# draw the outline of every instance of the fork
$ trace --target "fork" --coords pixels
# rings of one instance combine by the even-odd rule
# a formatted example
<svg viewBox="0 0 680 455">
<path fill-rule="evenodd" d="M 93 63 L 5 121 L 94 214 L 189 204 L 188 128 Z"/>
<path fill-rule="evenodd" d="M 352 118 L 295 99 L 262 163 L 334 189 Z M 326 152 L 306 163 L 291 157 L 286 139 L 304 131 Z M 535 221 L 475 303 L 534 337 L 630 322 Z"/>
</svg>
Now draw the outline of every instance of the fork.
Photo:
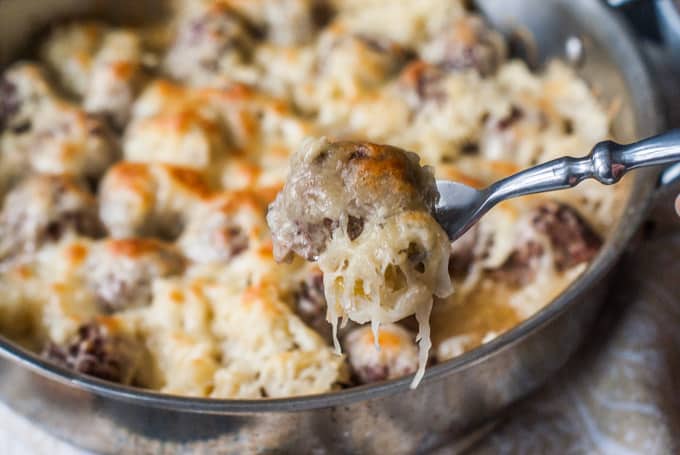
<svg viewBox="0 0 680 455">
<path fill-rule="evenodd" d="M 457 182 L 438 180 L 437 185 L 440 196 L 435 208 L 434 216 L 447 233 L 451 240 L 455 240 L 463 234 L 494 206 L 507 199 L 530 194 L 546 192 L 574 187 L 585 179 L 594 179 L 605 185 L 616 184 L 625 173 L 636 168 L 667 164 L 680 161 L 680 129 L 675 129 L 631 144 L 624 145 L 609 141 L 604 141 L 597 144 L 587 156 L 580 158 L 566 157 L 558 158 L 522 171 L 496 182 L 486 188 L 479 190 Z"/>
</svg>

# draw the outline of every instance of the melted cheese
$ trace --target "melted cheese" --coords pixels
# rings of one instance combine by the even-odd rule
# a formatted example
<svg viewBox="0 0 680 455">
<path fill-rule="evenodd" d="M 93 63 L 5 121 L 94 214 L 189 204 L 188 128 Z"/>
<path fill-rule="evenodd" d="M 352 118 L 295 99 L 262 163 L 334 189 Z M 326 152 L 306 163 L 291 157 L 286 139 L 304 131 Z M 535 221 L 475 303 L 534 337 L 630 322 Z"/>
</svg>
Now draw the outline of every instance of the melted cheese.
<svg viewBox="0 0 680 455">
<path fill-rule="evenodd" d="M 0 136 L 0 193 L 5 194 L 33 173 L 62 173 L 93 184 L 106 238 L 85 238 L 61 229 L 61 222 L 78 223 L 78 210 L 53 221 L 54 201 L 46 194 L 41 215 L 30 213 L 35 204 L 3 204 L 4 212 L 26 207 L 27 225 L 46 218 L 45 229 L 36 233 L 36 250 L 0 263 L 0 331 L 39 352 L 50 342 L 64 345 L 84 323 L 107 321 L 110 333 L 130 335 L 144 344 L 152 356 L 145 370 L 136 372 L 135 383 L 170 393 L 209 397 L 274 397 L 328 392 L 348 382 L 348 368 L 375 370 L 394 362 L 390 375 L 364 375 L 366 382 L 417 372 L 412 385 L 420 381 L 430 348 L 437 362 L 446 360 L 505 332 L 543 306 L 582 271 L 585 263 L 557 271 L 548 237 L 530 228 L 529 214 L 547 198 L 539 196 L 499 206 L 480 222 L 468 264 L 453 272 L 456 293 L 451 294 L 447 237 L 429 215 L 432 194 L 421 186 L 402 185 L 400 175 L 409 162 L 432 166 L 415 175 L 460 180 L 479 187 L 530 164 L 585 149 L 607 136 L 610 119 L 587 85 L 566 65 L 557 61 L 535 74 L 519 61 L 487 61 L 483 77 L 470 60 L 446 61 L 453 55 L 494 57 L 496 34 L 487 29 L 456 0 L 414 0 L 398 2 L 348 0 L 329 2 L 336 11 L 320 24 L 313 0 L 186 0 L 166 26 L 125 28 L 89 21 L 75 21 L 55 27 L 39 50 L 38 63 L 16 63 L 1 75 L 0 95 L 5 101 Z M 415 152 L 402 162 L 387 152 L 383 165 L 356 166 L 349 190 L 368 184 L 367 191 L 325 201 L 340 212 L 358 197 L 362 202 L 362 234 L 352 240 L 347 235 L 348 218 L 336 217 L 341 228 L 318 255 L 328 302 L 307 284 L 320 273 L 299 258 L 281 265 L 266 222 L 267 206 L 284 186 L 290 161 L 307 137 L 389 144 Z M 601 235 L 612 226 L 626 191 L 587 184 L 549 196 L 574 206 Z M 544 247 L 532 281 L 513 287 L 494 275 L 528 238 Z M 299 308 L 301 302 L 328 315 L 339 355 Z M 137 306 L 112 309 L 102 304 L 101 280 L 106 282 L 105 299 L 135 288 Z M 166 242 L 152 258 L 130 246 L 149 244 L 147 236 Z M 110 241 L 119 246 L 123 271 L 111 273 Z M 425 254 L 421 266 L 408 260 L 409 243 L 417 243 Z M 315 197 L 326 182 L 320 179 L 296 199 Z M 19 234 L 5 228 L 1 244 L 15 244 Z M 307 159 L 318 159 L 320 141 L 314 141 Z M 417 334 L 405 328 L 411 314 L 420 327 Z M 341 183 L 332 194 L 346 194 Z M 377 157 L 386 150 L 369 149 Z"/>
<path fill-rule="evenodd" d="M 413 388 L 418 384 L 424 372 L 431 344 L 430 339 L 429 317 L 433 303 L 433 296 L 448 297 L 452 291 L 448 268 L 449 241 L 446 235 L 438 224 L 427 214 L 420 212 L 407 212 L 387 219 L 383 226 L 377 225 L 364 226 L 364 232 L 355 240 L 351 242 L 342 231 L 336 231 L 326 250 L 319 257 L 319 265 L 324 275 L 324 286 L 328 307 L 327 318 L 333 325 L 335 346 L 338 351 L 337 326 L 339 319 L 347 319 L 360 323 L 371 323 L 377 350 L 380 324 L 393 323 L 415 314 L 419 325 L 419 369 L 412 383 Z M 406 252 L 413 243 L 427 253 L 427 258 L 416 269 L 410 262 Z"/>
</svg>

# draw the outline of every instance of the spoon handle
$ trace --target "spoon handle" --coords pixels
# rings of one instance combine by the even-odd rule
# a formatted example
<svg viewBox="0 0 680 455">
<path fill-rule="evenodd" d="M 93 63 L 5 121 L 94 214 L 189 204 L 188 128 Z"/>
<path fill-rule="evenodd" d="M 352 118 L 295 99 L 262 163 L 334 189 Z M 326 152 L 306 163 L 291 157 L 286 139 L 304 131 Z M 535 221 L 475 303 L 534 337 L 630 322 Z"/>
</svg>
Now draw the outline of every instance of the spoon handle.
<svg viewBox="0 0 680 455">
<path fill-rule="evenodd" d="M 672 163 L 680 160 L 680 129 L 675 129 L 631 144 L 624 145 L 609 141 L 600 142 L 593 149 L 590 154 L 582 158 L 567 157 L 556 159 L 520 172 L 495 183 L 485 190 L 492 205 L 509 198 L 530 194 L 569 188 L 590 177 L 604 184 L 609 185 L 618 182 L 625 173 L 635 168 Z"/>
</svg>

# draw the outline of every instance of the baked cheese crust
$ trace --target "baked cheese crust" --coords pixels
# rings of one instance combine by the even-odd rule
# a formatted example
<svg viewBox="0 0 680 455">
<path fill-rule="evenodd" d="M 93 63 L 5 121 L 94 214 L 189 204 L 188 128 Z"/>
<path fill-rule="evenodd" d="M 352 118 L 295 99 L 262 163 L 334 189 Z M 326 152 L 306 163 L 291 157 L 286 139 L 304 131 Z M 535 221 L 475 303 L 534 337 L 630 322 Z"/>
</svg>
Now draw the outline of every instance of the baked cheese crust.
<svg viewBox="0 0 680 455">
<path fill-rule="evenodd" d="M 416 327 L 410 315 L 432 303 L 430 362 L 442 362 L 493 338 L 538 311 L 585 269 L 619 212 L 622 190 L 584 183 L 574 190 L 502 203 L 465 237 L 451 246 L 430 215 L 433 176 L 481 186 L 539 161 L 584 151 L 608 135 L 611 114 L 570 66 L 557 60 L 532 73 L 522 61 L 510 60 L 503 39 L 458 0 L 182 0 L 167 24 L 129 27 L 93 21 L 72 21 L 54 26 L 31 61 L 15 62 L 0 74 L 0 325 L 0 332 L 65 367 L 100 378 L 180 395 L 222 398 L 264 398 L 319 393 L 414 373 L 417 363 Z M 360 205 L 328 216 L 334 229 L 327 233 L 322 213 L 335 210 L 336 201 L 310 216 L 309 224 L 322 225 L 305 256 L 318 256 L 319 265 L 298 258 L 279 265 L 274 259 L 298 248 L 293 228 L 290 246 L 274 248 L 266 218 L 267 208 L 283 188 L 291 160 L 319 157 L 322 150 L 334 152 L 327 158 L 347 171 L 352 186 L 325 193 L 333 201 L 356 189 Z M 357 320 L 337 329 L 343 355 L 335 354 L 325 310 Z M 389 148 L 371 145 L 353 166 L 347 152 L 367 144 L 388 144 L 414 153 L 403 155 Z M 303 191 L 307 198 L 334 184 L 332 173 L 311 173 L 331 178 Z M 377 315 L 386 322 L 376 334 L 360 324 Z M 304 142 L 308 138 L 327 137 L 327 142 Z M 414 184 L 401 185 L 407 173 Z"/>
</svg>

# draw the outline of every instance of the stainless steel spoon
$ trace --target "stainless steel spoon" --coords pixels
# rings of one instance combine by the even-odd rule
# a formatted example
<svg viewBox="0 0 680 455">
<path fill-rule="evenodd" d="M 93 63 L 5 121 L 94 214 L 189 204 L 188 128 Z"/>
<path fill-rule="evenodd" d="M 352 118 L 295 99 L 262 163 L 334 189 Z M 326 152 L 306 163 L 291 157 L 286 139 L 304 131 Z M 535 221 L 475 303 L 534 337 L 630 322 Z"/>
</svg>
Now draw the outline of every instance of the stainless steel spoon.
<svg viewBox="0 0 680 455">
<path fill-rule="evenodd" d="M 627 145 L 623 145 L 608 141 L 598 143 L 587 156 L 581 158 L 563 157 L 529 168 L 497 182 L 484 189 L 478 190 L 460 183 L 448 181 L 436 181 L 440 197 L 435 209 L 435 217 L 453 241 L 457 239 L 493 207 L 503 200 L 524 195 L 551 191 L 573 187 L 586 179 L 592 178 L 606 185 L 617 183 L 627 171 L 641 167 L 666 164 L 680 161 L 680 128 Z"/>
</svg>

